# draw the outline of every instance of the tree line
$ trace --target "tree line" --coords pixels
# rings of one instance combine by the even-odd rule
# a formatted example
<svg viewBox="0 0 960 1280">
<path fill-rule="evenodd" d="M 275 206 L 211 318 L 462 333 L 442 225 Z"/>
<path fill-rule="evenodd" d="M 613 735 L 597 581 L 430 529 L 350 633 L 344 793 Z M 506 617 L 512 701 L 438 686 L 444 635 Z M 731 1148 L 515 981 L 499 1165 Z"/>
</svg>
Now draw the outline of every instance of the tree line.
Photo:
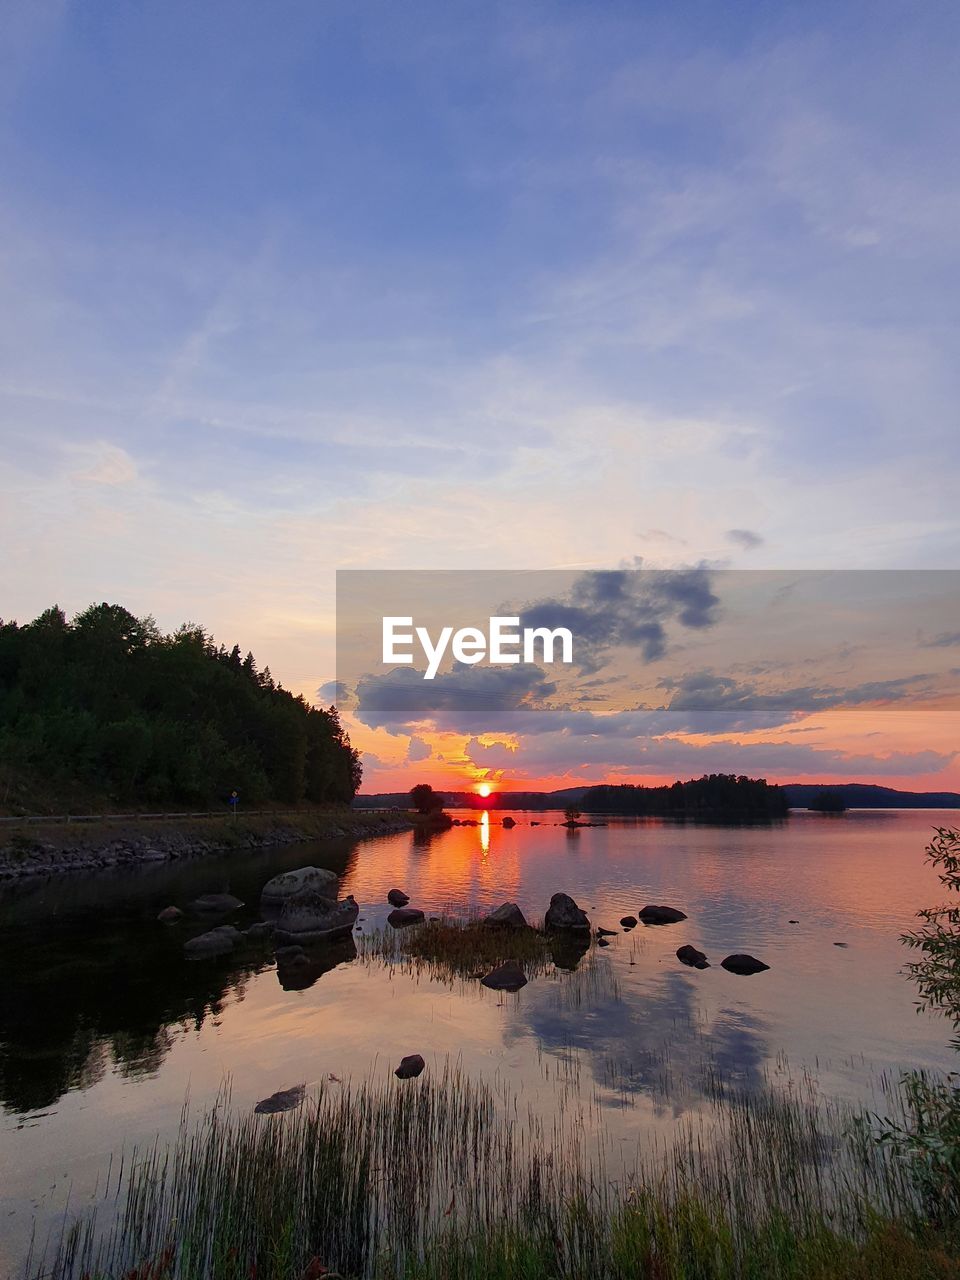
<svg viewBox="0 0 960 1280">
<path fill-rule="evenodd" d="M 714 820 L 726 818 L 735 821 L 764 820 L 785 817 L 789 810 L 788 800 L 782 788 L 767 781 L 729 774 L 710 774 L 699 778 L 657 787 L 647 787 L 630 784 L 594 786 L 585 792 L 579 805 L 583 812 L 678 817 L 693 820 Z"/>
<path fill-rule="evenodd" d="M 187 623 L 171 635 L 162 634 L 152 617 L 137 618 L 119 605 L 103 603 L 91 606 L 70 621 L 56 605 L 26 625 L 0 621 L 0 760 L 9 776 L 31 780 L 50 793 L 60 783 L 122 805 L 223 804 L 235 790 L 245 806 L 276 802 L 350 803 L 361 781 L 361 763 L 333 708 L 319 710 L 275 682 L 267 666 L 260 671 L 252 654 L 218 645 L 202 627 Z"/>
</svg>

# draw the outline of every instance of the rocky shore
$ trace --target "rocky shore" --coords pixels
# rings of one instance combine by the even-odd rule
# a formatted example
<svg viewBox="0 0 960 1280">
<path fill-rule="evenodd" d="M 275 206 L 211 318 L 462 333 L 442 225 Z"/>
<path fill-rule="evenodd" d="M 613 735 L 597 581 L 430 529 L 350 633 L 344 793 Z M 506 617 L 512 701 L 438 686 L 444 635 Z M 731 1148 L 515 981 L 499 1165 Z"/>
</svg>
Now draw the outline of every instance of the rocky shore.
<svg viewBox="0 0 960 1280">
<path fill-rule="evenodd" d="M 316 839 L 367 839 L 411 829 L 411 822 L 402 814 L 358 813 L 348 810 L 338 813 L 307 814 L 297 817 L 204 821 L 182 824 L 137 823 L 134 818 L 127 824 L 59 825 L 53 828 L 26 826 L 0 832 L 0 882 L 79 871 L 91 871 L 192 858 L 233 850 L 275 847 Z"/>
</svg>

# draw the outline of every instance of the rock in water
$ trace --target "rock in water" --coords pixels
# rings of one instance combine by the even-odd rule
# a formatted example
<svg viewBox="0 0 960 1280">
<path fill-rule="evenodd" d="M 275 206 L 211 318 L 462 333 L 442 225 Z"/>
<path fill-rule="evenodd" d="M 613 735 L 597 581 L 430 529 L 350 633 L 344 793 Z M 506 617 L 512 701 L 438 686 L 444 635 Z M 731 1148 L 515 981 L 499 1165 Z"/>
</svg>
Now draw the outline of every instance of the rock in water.
<svg viewBox="0 0 960 1280">
<path fill-rule="evenodd" d="M 287 899 L 276 922 L 275 937 L 281 943 L 293 944 L 312 943 L 341 937 L 351 932 L 360 908 L 351 895 L 339 902 L 331 902 L 325 897 L 311 891 L 304 891 Z"/>
<path fill-rule="evenodd" d="M 408 896 L 400 889 L 394 888 L 389 891 L 387 895 L 387 900 L 393 907 L 400 908 L 407 906 L 410 900 Z"/>
<path fill-rule="evenodd" d="M 502 821 L 502 825 L 504 829 L 513 829 L 516 825 L 516 820 L 509 816 L 505 816 Z"/>
<path fill-rule="evenodd" d="M 387 922 L 394 928 L 402 927 L 422 922 L 425 918 L 424 912 L 419 909 L 405 907 L 393 910 L 387 917 Z"/>
<path fill-rule="evenodd" d="M 639 913 L 640 920 L 646 925 L 663 925 L 680 922 L 688 918 L 686 914 L 675 908 L 659 905 L 647 905 Z"/>
<path fill-rule="evenodd" d="M 625 929 L 630 929 L 636 926 L 638 922 L 637 918 L 633 916 L 628 915 L 621 918 L 620 923 Z"/>
<path fill-rule="evenodd" d="M 596 944 L 600 947 L 608 947 L 610 944 L 608 938 L 604 937 L 599 937 Z"/>
<path fill-rule="evenodd" d="M 603 927 L 598 927 L 596 931 L 597 938 L 616 936 L 616 931 L 611 930 Z"/>
<path fill-rule="evenodd" d="M 165 908 L 158 913 L 157 920 L 163 923 L 173 923 L 183 918 L 183 912 L 175 906 L 172 905 Z"/>
<path fill-rule="evenodd" d="M 404 1057 L 394 1073 L 399 1079 L 405 1079 L 414 1078 L 420 1075 L 425 1068 L 425 1062 L 422 1056 L 418 1054 L 412 1054 Z"/>
<path fill-rule="evenodd" d="M 232 951 L 235 945 L 242 936 L 233 926 L 226 925 L 213 929 L 190 940 L 184 944 L 184 952 L 190 956 L 212 956 L 226 954 Z"/>
<path fill-rule="evenodd" d="M 228 914 L 240 908 L 244 905 L 242 901 L 227 893 L 212 893 L 202 895 L 188 904 L 191 911 L 198 914 Z"/>
<path fill-rule="evenodd" d="M 529 927 L 518 904 L 509 902 L 503 904 L 492 912 L 484 919 L 483 923 L 493 927 L 516 928 L 523 929 Z"/>
<path fill-rule="evenodd" d="M 260 1101 L 256 1104 L 254 1110 L 256 1114 L 274 1114 L 288 1111 L 300 1106 L 304 1100 L 305 1085 L 301 1084 L 285 1090 L 280 1090 Z"/>
<path fill-rule="evenodd" d="M 721 962 L 721 966 L 729 972 L 740 975 L 750 975 L 767 970 L 771 967 L 748 954 L 737 953 L 726 957 Z"/>
<path fill-rule="evenodd" d="M 680 947 L 676 953 L 678 959 L 683 963 L 689 966 L 699 969 L 704 969 L 710 966 L 705 954 L 689 944 Z"/>
<path fill-rule="evenodd" d="M 516 991 L 526 985 L 527 980 L 520 964 L 514 960 L 509 960 L 487 974 L 481 979 L 481 983 L 491 989 L 496 990 Z"/>
<path fill-rule="evenodd" d="M 545 917 L 545 927 L 549 930 L 590 931 L 590 923 L 586 914 L 569 895 L 561 892 L 553 895 Z"/>
<path fill-rule="evenodd" d="M 339 889 L 339 877 L 332 871 L 309 866 L 279 874 L 264 885 L 261 895 L 262 906 L 282 907 L 286 901 L 300 893 L 309 891 L 332 902 L 337 900 Z"/>
</svg>

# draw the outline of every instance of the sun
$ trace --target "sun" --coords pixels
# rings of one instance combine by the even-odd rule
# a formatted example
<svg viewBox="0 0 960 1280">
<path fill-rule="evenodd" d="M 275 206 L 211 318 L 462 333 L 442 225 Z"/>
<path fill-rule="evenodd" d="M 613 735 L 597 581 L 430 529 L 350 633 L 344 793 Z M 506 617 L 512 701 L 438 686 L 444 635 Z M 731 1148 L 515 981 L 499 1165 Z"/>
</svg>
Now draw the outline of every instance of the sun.
<svg viewBox="0 0 960 1280">
<path fill-rule="evenodd" d="M 480 796 L 485 798 L 490 796 L 492 792 L 492 788 L 490 784 L 485 782 L 477 785 L 477 791 Z"/>
</svg>

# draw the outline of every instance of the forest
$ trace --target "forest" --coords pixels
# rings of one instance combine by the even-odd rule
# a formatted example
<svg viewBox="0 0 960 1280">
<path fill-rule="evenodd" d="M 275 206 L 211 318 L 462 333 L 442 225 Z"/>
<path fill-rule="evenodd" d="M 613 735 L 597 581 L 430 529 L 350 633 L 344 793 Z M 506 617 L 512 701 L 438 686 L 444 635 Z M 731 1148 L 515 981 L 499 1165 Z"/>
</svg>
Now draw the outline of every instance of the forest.
<svg viewBox="0 0 960 1280">
<path fill-rule="evenodd" d="M 235 790 L 242 805 L 350 803 L 361 780 L 361 763 L 333 708 L 320 710 L 276 684 L 267 666 L 260 671 L 252 654 L 218 645 L 202 627 L 187 623 L 171 635 L 162 634 L 152 617 L 138 618 L 117 604 L 92 605 L 70 621 L 56 605 L 28 624 L 0 621 L 0 808 L 16 808 L 18 796 L 89 796 L 92 803 L 143 809 L 177 805 L 226 805 Z"/>
<path fill-rule="evenodd" d="M 588 788 L 578 806 L 586 813 L 600 813 L 665 816 L 695 820 L 723 821 L 756 821 L 787 817 L 788 801 L 782 788 L 764 780 L 729 774 L 711 774 L 699 778 L 657 787 L 630 785 L 604 785 Z"/>
</svg>

